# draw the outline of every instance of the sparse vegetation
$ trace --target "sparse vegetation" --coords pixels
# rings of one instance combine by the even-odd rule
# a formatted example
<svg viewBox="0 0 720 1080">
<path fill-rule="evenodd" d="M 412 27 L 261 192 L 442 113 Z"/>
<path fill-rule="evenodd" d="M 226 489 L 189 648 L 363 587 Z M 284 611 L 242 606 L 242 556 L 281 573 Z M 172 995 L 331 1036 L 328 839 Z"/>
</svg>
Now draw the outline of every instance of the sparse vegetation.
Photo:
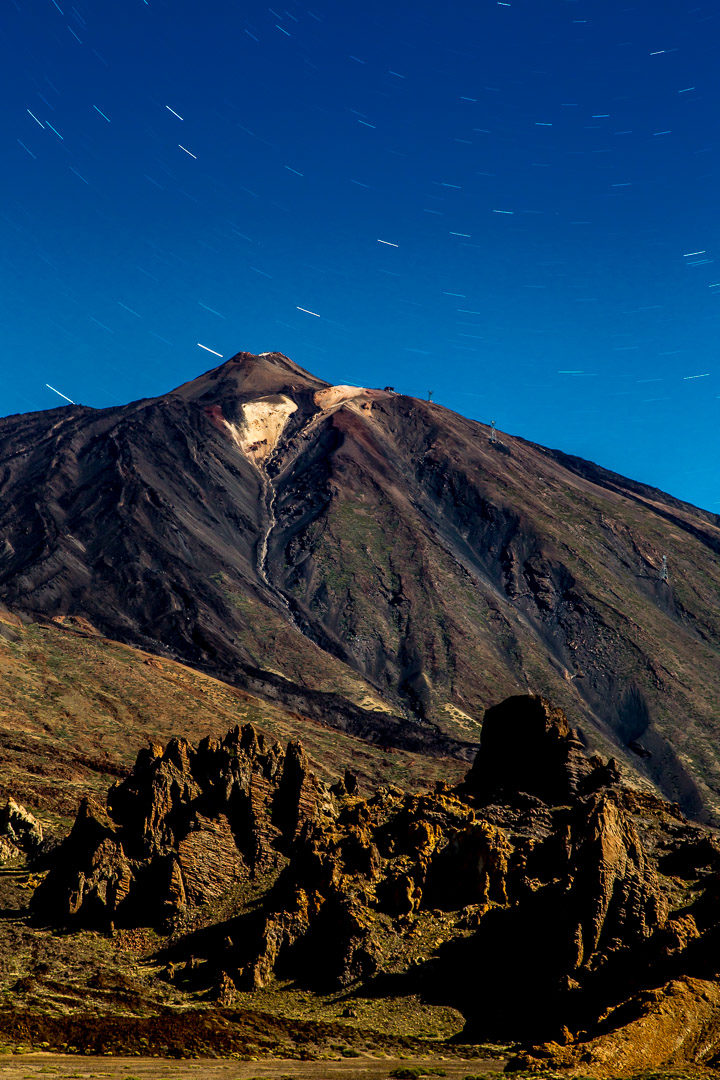
<svg viewBox="0 0 720 1080">
<path fill-rule="evenodd" d="M 435 759 L 396 750 L 391 755 L 272 703 L 268 703 L 182 665 L 100 637 L 79 628 L 29 623 L 18 626 L 14 642 L 0 637 L 0 744 L 4 755 L 0 794 L 9 794 L 41 813 L 46 825 L 66 829 L 83 795 L 90 794 L 103 803 L 108 785 L 131 766 L 139 749 L 148 739 L 163 744 L 175 734 L 196 740 L 206 735 L 222 735 L 236 723 L 254 722 L 280 741 L 301 735 L 321 775 L 334 779 L 350 760 L 363 782 L 376 783 L 394 773 L 416 787 L 430 786 L 435 778 L 461 776 L 464 763 L 445 759 Z M 40 657 L 52 659 L 52 671 L 45 663 Z"/>
</svg>

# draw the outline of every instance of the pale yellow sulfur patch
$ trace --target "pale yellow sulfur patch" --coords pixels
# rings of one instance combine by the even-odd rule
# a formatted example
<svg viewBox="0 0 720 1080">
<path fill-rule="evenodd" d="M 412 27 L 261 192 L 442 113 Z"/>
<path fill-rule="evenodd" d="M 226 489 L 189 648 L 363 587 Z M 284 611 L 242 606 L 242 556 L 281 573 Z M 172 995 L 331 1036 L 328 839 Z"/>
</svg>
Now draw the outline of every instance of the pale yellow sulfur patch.
<svg viewBox="0 0 720 1080">
<path fill-rule="evenodd" d="M 241 406 L 241 419 L 236 423 L 224 421 L 238 447 L 252 460 L 258 463 L 265 462 L 275 448 L 290 415 L 297 410 L 297 404 L 285 395 L 276 395 L 246 403 Z"/>
</svg>

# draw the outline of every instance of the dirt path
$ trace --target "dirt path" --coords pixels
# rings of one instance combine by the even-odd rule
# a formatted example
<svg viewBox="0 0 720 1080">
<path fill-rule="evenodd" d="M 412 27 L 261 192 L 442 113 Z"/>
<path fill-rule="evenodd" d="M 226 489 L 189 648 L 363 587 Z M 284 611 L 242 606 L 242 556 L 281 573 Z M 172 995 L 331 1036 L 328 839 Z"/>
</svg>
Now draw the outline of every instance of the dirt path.
<svg viewBox="0 0 720 1080">
<path fill-rule="evenodd" d="M 363 1057 L 351 1060 L 302 1062 L 280 1059 L 253 1061 L 207 1059 L 182 1061 L 154 1058 L 87 1057 L 83 1056 L 35 1053 L 0 1057 L 0 1080 L 88 1080 L 95 1078 L 109 1080 L 387 1080 L 391 1071 L 400 1068 L 424 1068 L 438 1070 L 426 1079 L 431 1080 L 442 1070 L 448 1080 L 460 1080 L 469 1075 L 475 1076 L 501 1072 L 504 1062 L 495 1060 L 444 1058 L 416 1060 Z"/>
</svg>

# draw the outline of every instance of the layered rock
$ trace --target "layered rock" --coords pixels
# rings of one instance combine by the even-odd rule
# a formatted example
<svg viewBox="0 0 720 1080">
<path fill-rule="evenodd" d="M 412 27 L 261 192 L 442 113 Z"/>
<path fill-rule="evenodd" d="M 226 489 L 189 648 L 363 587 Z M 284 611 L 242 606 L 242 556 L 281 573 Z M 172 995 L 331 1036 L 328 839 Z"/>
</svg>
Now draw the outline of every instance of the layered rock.
<svg viewBox="0 0 720 1080">
<path fill-rule="evenodd" d="M 536 796 L 547 802 L 558 804 L 571 801 L 581 795 L 618 780 L 617 767 L 612 759 L 607 764 L 596 757 L 587 758 L 578 731 L 571 728 L 563 711 L 553 707 L 539 695 L 517 695 L 486 711 L 482 728 L 480 750 L 466 779 L 466 790 L 481 797 L 488 802 L 511 797 L 520 792 Z"/>
<path fill-rule="evenodd" d="M 48 876 L 33 898 L 36 912 L 89 924 L 111 921 L 152 923 L 184 908 L 220 899 L 235 885 L 275 865 L 289 849 L 299 828 L 310 817 L 321 816 L 331 800 L 327 789 L 310 771 L 301 745 L 291 742 L 284 751 L 278 744 L 270 744 L 249 725 L 232 730 L 221 742 L 205 738 L 196 748 L 174 738 L 164 750 L 155 745 L 140 751 L 132 775 L 109 790 L 106 811 L 85 799 L 70 834 L 58 853 Z"/>
<path fill-rule="evenodd" d="M 0 863 L 24 856 L 32 856 L 38 852 L 43 842 L 43 832 L 41 824 L 25 807 L 19 804 L 13 798 L 8 798 L 5 805 L 0 811 Z"/>
<path fill-rule="evenodd" d="M 612 949 L 625 946 L 646 938 L 663 925 L 667 916 L 667 903 L 660 890 L 658 875 L 643 847 L 636 829 L 612 792 L 592 796 L 580 809 L 568 832 L 568 865 L 571 869 L 572 882 L 568 891 L 569 907 L 573 915 L 570 927 L 576 947 L 575 968 L 592 968 Z"/>
</svg>

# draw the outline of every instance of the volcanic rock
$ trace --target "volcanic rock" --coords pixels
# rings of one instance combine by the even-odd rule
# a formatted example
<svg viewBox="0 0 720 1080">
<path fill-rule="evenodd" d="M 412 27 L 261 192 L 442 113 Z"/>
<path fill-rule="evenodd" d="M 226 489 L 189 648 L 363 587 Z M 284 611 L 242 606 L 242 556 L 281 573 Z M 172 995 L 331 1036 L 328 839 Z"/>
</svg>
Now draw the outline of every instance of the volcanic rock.
<svg viewBox="0 0 720 1080">
<path fill-rule="evenodd" d="M 34 816 L 12 798 L 8 798 L 5 805 L 0 811 L 0 862 L 4 862 L 23 855 L 34 855 L 40 848 L 43 842 L 43 828 Z"/>
<path fill-rule="evenodd" d="M 510 698 L 485 712 L 479 752 L 466 780 L 466 790 L 489 802 L 511 797 L 516 793 L 527 793 L 555 805 L 569 802 L 583 794 L 618 780 L 619 776 L 615 763 L 587 757 L 577 731 L 571 728 L 563 711 L 553 707 L 539 695 L 521 695 Z"/>
<path fill-rule="evenodd" d="M 85 799 L 68 838 L 56 854 L 51 872 L 34 895 L 33 906 L 40 915 L 94 925 L 111 921 L 152 923 L 188 906 L 196 906 L 222 897 L 234 885 L 276 864 L 308 817 L 321 817 L 331 798 L 323 785 L 310 771 L 302 747 L 292 741 L 284 751 L 247 725 L 233 730 L 220 742 L 207 738 L 196 747 L 174 738 L 164 750 L 154 745 L 140 751 L 132 775 L 109 790 L 106 812 Z"/>
<path fill-rule="evenodd" d="M 683 977 L 633 995 L 602 1018 L 596 1031 L 584 1032 L 578 1040 L 570 1039 L 566 1045 L 550 1042 L 517 1055 L 513 1063 L 515 1069 L 544 1070 L 561 1068 L 606 1078 L 625 1076 L 669 1066 L 685 1066 L 690 1063 L 717 1068 L 720 1061 L 720 989 L 717 982 L 688 977 Z M 672 1075 L 690 1075 L 684 1071 Z"/>
<path fill-rule="evenodd" d="M 171 979 L 231 1003 L 235 992 L 269 987 L 279 978 L 319 992 L 352 986 L 365 993 L 413 993 L 463 1011 L 466 1039 L 543 1041 L 516 1063 L 601 1064 L 608 1074 L 638 1060 L 639 1041 L 657 1032 L 657 1060 L 708 1060 L 717 1050 L 720 1003 L 707 985 L 720 968 L 720 868 L 714 836 L 655 795 L 623 786 L 613 766 L 585 755 L 564 714 L 534 694 L 489 709 L 477 759 L 462 784 L 419 794 L 388 785 L 363 798 L 349 774 L 330 790 L 314 778 L 300 745 L 270 746 L 249 726 L 195 747 L 179 740 L 141 751 L 133 774 L 109 792 L 107 813 L 86 803 L 33 902 L 37 914 L 59 923 L 90 925 L 116 920 L 134 926 L 203 910 L 199 923 L 176 922 L 172 943 L 159 958 Z M 247 888 L 264 875 L 261 894 L 246 905 Z M 211 902 L 221 900 L 226 921 L 213 925 Z"/>
</svg>

